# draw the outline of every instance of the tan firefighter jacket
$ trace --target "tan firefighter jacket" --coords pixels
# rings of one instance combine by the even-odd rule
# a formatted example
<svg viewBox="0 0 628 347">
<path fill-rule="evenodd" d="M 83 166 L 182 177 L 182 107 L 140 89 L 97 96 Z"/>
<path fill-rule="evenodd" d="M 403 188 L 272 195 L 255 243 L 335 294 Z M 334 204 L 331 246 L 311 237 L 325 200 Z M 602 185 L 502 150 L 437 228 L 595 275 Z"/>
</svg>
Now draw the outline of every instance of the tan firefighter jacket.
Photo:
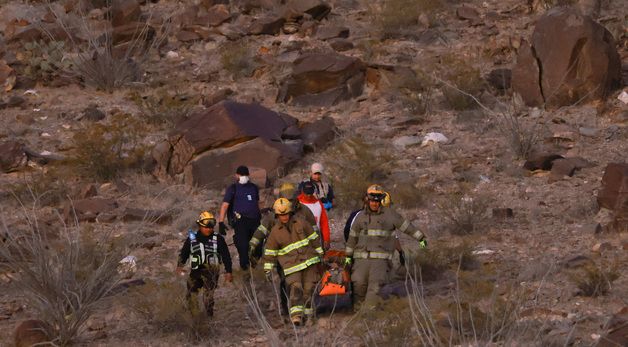
<svg viewBox="0 0 628 347">
<path fill-rule="evenodd" d="M 369 258 L 382 259 L 392 259 L 395 248 L 395 237 L 394 233 L 395 229 L 412 236 L 418 240 L 424 239 L 423 233 L 415 227 L 407 220 L 394 210 L 389 208 L 381 207 L 378 212 L 372 212 L 367 206 L 357 214 L 352 224 L 345 249 L 347 256 L 353 256 L 354 259 L 365 259 Z"/>
<path fill-rule="evenodd" d="M 251 252 L 255 250 L 268 236 L 271 229 L 279 222 L 274 213 L 270 212 L 263 217 L 260 224 L 254 234 L 249 243 L 250 249 Z M 316 220 L 310 209 L 302 205 L 298 202 L 294 203 L 295 209 L 294 216 L 304 220 L 313 227 L 316 232 L 320 234 L 316 222 Z"/>
<path fill-rule="evenodd" d="M 318 234 L 310 225 L 299 218 L 292 216 L 287 224 L 276 223 L 271 230 L 267 240 L 264 255 L 264 271 L 272 271 L 277 261 L 281 266 L 285 276 L 305 269 L 310 266 L 321 262 L 321 257 L 323 253 Z"/>
</svg>

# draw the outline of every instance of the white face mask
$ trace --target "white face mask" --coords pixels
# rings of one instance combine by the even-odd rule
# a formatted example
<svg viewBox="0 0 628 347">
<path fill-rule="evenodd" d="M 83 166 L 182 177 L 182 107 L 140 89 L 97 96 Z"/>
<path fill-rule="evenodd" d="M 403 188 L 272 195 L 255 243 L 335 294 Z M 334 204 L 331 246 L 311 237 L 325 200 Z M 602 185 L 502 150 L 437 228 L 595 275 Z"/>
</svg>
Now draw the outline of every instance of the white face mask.
<svg viewBox="0 0 628 347">
<path fill-rule="evenodd" d="M 239 182 L 241 184 L 245 184 L 249 182 L 249 177 L 247 176 L 241 176 L 240 175 L 238 183 Z"/>
</svg>

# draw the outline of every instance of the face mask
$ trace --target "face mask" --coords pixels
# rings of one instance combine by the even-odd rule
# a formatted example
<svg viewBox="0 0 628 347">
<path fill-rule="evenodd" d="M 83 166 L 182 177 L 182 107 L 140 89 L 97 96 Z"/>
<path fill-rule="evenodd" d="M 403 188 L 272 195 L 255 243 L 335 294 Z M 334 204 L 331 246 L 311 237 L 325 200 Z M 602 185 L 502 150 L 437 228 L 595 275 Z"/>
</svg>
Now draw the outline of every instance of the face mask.
<svg viewBox="0 0 628 347">
<path fill-rule="evenodd" d="M 249 182 L 249 177 L 247 176 L 240 176 L 239 179 L 239 183 L 241 184 L 245 184 Z"/>
</svg>

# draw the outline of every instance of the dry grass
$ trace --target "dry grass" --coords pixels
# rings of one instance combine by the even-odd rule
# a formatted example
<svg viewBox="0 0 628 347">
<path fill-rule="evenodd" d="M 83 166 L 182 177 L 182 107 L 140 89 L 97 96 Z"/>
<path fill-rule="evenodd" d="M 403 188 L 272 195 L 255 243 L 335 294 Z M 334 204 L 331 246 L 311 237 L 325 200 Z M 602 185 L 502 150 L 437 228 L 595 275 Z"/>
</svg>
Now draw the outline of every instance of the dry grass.
<svg viewBox="0 0 628 347">
<path fill-rule="evenodd" d="M 22 74 L 36 81 L 40 81 L 46 83 L 50 82 L 60 76 L 66 71 L 71 68 L 71 60 L 64 58 L 65 42 L 61 41 L 48 41 L 42 40 L 24 43 L 23 50 L 16 56 L 21 63 L 21 67 L 17 70 Z"/>
<path fill-rule="evenodd" d="M 487 211 L 490 201 L 489 197 L 485 195 L 477 193 L 466 194 L 462 193 L 451 193 L 439 202 L 437 204 L 440 216 L 446 229 L 451 233 L 455 235 L 463 235 L 472 234 L 484 230 L 489 219 Z"/>
<path fill-rule="evenodd" d="M 109 180 L 114 178 L 129 169 L 140 165 L 145 153 L 145 147 L 142 142 L 145 136 L 145 125 L 131 115 L 119 113 L 111 117 L 109 123 L 92 123 L 82 130 L 75 133 L 72 139 L 75 150 L 75 157 L 68 162 L 76 168 L 79 175 L 100 180 Z"/>
<path fill-rule="evenodd" d="M 17 295 L 27 303 L 29 308 L 35 311 L 37 317 L 51 326 L 47 336 L 54 336 L 52 343 L 63 346 L 72 343 L 82 332 L 86 322 L 96 311 L 108 306 L 109 298 L 121 278 L 117 270 L 125 250 L 112 247 L 106 234 L 87 234 L 81 226 L 63 226 L 58 235 L 52 235 L 49 229 L 41 229 L 36 218 L 39 205 L 35 202 L 31 208 L 23 207 L 23 219 L 29 226 L 28 231 L 17 232 L 9 229 L 2 218 L 4 239 L 0 246 L 0 267 L 12 273 Z"/>
<path fill-rule="evenodd" d="M 452 109 L 460 111 L 478 107 L 473 97 L 477 97 L 485 87 L 485 83 L 480 74 L 479 70 L 470 65 L 468 61 L 451 54 L 441 58 L 441 62 L 439 69 L 442 79 L 447 81 L 456 88 L 452 88 L 446 85 L 441 89 L 448 104 Z M 459 90 L 466 92 L 461 94 Z"/>
<path fill-rule="evenodd" d="M 241 41 L 236 42 L 231 42 L 224 44 L 221 48 L 221 55 L 220 60 L 224 69 L 230 73 L 235 79 L 243 77 L 250 77 L 258 66 L 254 59 L 254 54 L 250 47 L 245 43 Z"/>
<path fill-rule="evenodd" d="M 155 90 L 149 94 L 143 95 L 137 92 L 130 93 L 129 97 L 142 111 L 142 113 L 148 124 L 161 125 L 170 127 L 180 121 L 189 117 L 193 111 L 199 100 L 199 96 L 189 97 L 187 95 L 176 90 L 172 93 L 172 88 L 163 88 Z"/>
<path fill-rule="evenodd" d="M 543 128 L 541 123 L 537 121 L 528 121 L 523 117 L 528 114 L 522 111 L 522 102 L 519 96 L 515 96 L 507 107 L 505 111 L 496 114 L 498 128 L 501 134 L 507 141 L 516 158 L 525 159 L 532 153 L 541 138 Z"/>
<path fill-rule="evenodd" d="M 426 115 L 430 112 L 432 105 L 432 100 L 434 84 L 427 74 L 420 71 L 404 71 L 397 74 L 391 84 L 390 93 L 394 99 L 398 100 L 406 111 L 412 116 L 420 120 L 425 120 Z"/>
<path fill-rule="evenodd" d="M 602 296 L 608 294 L 612 287 L 613 282 L 619 278 L 620 274 L 618 265 L 610 266 L 601 262 L 596 265 L 588 265 L 578 272 L 568 274 L 571 280 L 578 288 L 582 296 L 595 297 Z"/>
<path fill-rule="evenodd" d="M 401 37 L 406 35 L 415 33 L 417 29 L 416 27 L 419 21 L 420 15 L 426 15 L 431 23 L 439 10 L 443 8 L 443 3 L 439 0 L 386 0 L 380 8 L 372 8 L 371 12 L 374 19 L 374 25 L 379 31 L 383 39 Z"/>
<path fill-rule="evenodd" d="M 359 137 L 355 137 L 346 139 L 333 145 L 327 150 L 324 162 L 330 171 L 334 190 L 341 192 L 343 193 L 337 197 L 338 205 L 348 209 L 353 209 L 361 207 L 362 201 L 368 186 L 374 183 L 381 182 L 385 179 L 391 169 L 391 158 L 384 147 L 374 145 Z"/>
</svg>

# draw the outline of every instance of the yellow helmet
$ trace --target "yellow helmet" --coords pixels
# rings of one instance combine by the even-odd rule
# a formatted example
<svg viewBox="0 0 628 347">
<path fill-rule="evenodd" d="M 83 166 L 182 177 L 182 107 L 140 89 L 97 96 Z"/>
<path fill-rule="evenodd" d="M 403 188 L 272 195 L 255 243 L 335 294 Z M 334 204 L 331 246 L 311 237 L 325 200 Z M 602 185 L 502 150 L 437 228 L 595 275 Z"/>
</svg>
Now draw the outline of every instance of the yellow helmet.
<svg viewBox="0 0 628 347">
<path fill-rule="evenodd" d="M 279 196 L 283 198 L 290 199 L 294 198 L 296 190 L 296 188 L 294 184 L 290 183 L 283 183 L 279 188 Z"/>
<path fill-rule="evenodd" d="M 374 184 L 367 188 L 367 197 L 369 200 L 381 202 L 384 198 L 386 192 L 384 190 L 380 185 Z"/>
<path fill-rule="evenodd" d="M 390 195 L 387 191 L 386 193 L 385 191 L 383 200 L 381 202 L 382 206 L 387 207 L 388 207 L 393 203 Z"/>
<path fill-rule="evenodd" d="M 216 220 L 213 214 L 207 211 L 203 211 L 199 216 L 198 220 L 195 222 L 199 225 L 205 227 L 214 227 L 216 223 Z"/>
<path fill-rule="evenodd" d="M 273 205 L 273 207 L 275 214 L 280 215 L 284 215 L 290 213 L 292 210 L 292 205 L 290 201 L 288 199 L 284 198 L 278 198 Z"/>
</svg>

